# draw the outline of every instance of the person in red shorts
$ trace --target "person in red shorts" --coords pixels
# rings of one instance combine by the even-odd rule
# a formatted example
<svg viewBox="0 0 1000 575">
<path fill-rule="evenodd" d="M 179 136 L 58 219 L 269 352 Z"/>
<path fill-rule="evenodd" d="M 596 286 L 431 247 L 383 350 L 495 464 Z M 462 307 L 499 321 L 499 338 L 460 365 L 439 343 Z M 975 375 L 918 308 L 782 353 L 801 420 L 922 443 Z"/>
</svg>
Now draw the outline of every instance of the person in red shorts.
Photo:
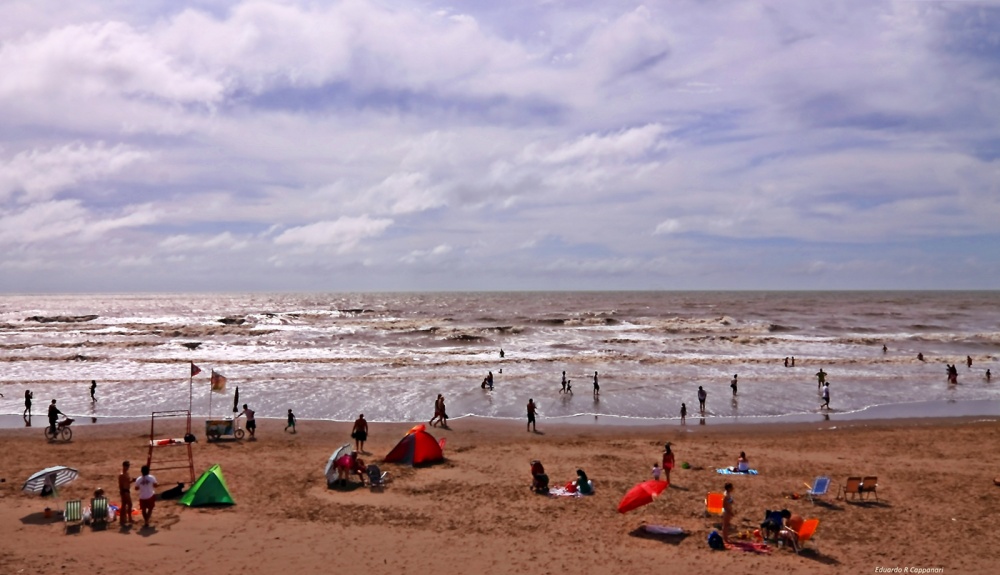
<svg viewBox="0 0 1000 575">
<path fill-rule="evenodd" d="M 141 468 L 142 475 L 135 480 L 135 490 L 139 491 L 139 504 L 144 522 L 144 527 L 148 527 L 149 523 L 155 504 L 155 488 L 159 486 L 155 477 L 149 474 L 149 467 L 144 465 Z"/>
</svg>

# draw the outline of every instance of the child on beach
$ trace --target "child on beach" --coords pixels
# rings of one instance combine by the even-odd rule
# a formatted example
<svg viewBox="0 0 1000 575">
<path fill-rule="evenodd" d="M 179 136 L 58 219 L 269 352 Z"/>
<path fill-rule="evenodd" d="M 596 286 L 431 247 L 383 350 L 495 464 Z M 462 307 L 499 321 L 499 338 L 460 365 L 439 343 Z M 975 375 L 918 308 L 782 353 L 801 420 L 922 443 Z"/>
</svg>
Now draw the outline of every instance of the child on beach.
<svg viewBox="0 0 1000 575">
<path fill-rule="evenodd" d="M 662 469 L 665 475 L 665 480 L 669 482 L 670 480 L 670 474 L 675 465 L 675 457 L 671 449 L 671 445 L 669 442 L 664 445 L 664 451 L 662 457 Z"/>
<path fill-rule="evenodd" d="M 291 433 L 296 433 L 296 419 L 291 408 L 289 408 L 287 415 L 287 426 L 283 429 L 287 432 L 290 426 L 292 430 Z"/>
<path fill-rule="evenodd" d="M 652 467 L 652 472 L 653 480 L 658 481 L 660 480 L 661 474 L 661 468 L 660 468 L 658 463 L 654 462 L 653 469 Z"/>
<path fill-rule="evenodd" d="M 830 404 L 829 406 L 830 399 L 829 382 L 825 382 L 822 391 L 822 396 L 824 403 L 819 407 L 821 408 L 830 409 Z"/>
</svg>

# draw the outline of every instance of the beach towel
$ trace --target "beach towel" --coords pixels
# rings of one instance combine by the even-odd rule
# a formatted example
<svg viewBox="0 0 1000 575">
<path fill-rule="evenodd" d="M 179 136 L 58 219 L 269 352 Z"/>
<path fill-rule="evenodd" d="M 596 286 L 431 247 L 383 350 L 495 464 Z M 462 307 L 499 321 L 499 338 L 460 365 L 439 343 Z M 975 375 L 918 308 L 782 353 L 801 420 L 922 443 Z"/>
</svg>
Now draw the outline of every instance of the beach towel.
<svg viewBox="0 0 1000 575">
<path fill-rule="evenodd" d="M 726 544 L 726 550 L 738 550 L 746 552 L 751 552 L 759 554 L 771 554 L 771 549 L 766 543 L 762 543 L 746 541 L 738 541 L 734 542 L 732 541 Z"/>
<path fill-rule="evenodd" d="M 684 535 L 687 533 L 683 528 L 674 526 L 654 525 L 643 525 L 641 528 L 648 533 L 659 535 L 675 536 Z"/>
<path fill-rule="evenodd" d="M 583 497 L 583 495 L 577 491 L 571 491 L 563 487 L 555 487 L 549 489 L 548 495 L 551 497 Z"/>
<path fill-rule="evenodd" d="M 728 468 L 717 468 L 717 473 L 725 475 L 757 475 L 758 471 L 754 469 L 751 469 L 746 472 L 742 472 L 734 471 Z"/>
</svg>

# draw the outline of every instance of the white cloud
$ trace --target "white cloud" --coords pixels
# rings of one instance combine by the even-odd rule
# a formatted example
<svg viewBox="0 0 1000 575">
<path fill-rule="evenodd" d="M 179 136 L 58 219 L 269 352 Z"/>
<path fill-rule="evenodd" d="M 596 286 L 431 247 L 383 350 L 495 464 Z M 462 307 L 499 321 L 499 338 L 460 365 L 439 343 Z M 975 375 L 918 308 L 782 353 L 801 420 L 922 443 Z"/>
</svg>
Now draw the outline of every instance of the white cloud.
<svg viewBox="0 0 1000 575">
<path fill-rule="evenodd" d="M 287 245 L 313 249 L 323 247 L 333 247 L 337 253 L 346 253 L 355 249 L 360 241 L 380 235 L 394 222 L 390 219 L 371 218 L 367 216 L 353 217 L 344 216 L 334 221 L 323 221 L 291 228 L 284 231 L 273 240 L 276 245 Z"/>
<path fill-rule="evenodd" d="M 55 147 L 22 151 L 6 161 L 0 160 L 0 202 L 15 194 L 21 202 L 35 201 L 48 199 L 60 191 L 82 183 L 92 182 L 118 173 L 132 165 L 149 159 L 149 154 L 124 144 L 108 147 L 102 141 L 90 146 L 79 141 Z"/>
</svg>

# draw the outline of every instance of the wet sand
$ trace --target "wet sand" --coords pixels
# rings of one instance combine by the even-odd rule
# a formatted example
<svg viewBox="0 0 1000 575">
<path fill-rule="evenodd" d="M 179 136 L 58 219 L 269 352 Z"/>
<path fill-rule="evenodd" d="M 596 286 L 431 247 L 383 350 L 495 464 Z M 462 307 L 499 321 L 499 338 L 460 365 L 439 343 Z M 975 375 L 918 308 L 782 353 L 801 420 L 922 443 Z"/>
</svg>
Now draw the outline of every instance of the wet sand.
<svg viewBox="0 0 1000 575">
<path fill-rule="evenodd" d="M 170 501 L 158 502 L 151 530 L 86 527 L 66 535 L 60 518 L 44 519 L 44 506 L 62 507 L 64 499 L 89 499 L 98 485 L 112 493 L 121 459 L 131 459 L 135 472 L 147 456 L 148 422 L 80 426 L 69 444 L 45 444 L 40 427 L 0 430 L 0 542 L 0 573 L 100 572 L 111 575 L 137 572 L 174 573 L 234 569 L 259 573 L 315 573 L 341 569 L 373 573 L 647 573 L 663 569 L 724 572 L 764 569 L 776 572 L 875 572 L 876 567 L 930 569 L 934 572 L 994 573 L 1000 521 L 1000 489 L 992 481 L 999 474 L 1000 426 L 996 417 L 951 419 L 903 419 L 760 425 L 699 426 L 693 417 L 687 426 L 625 426 L 539 425 L 540 434 L 526 433 L 522 422 L 454 420 L 451 430 L 430 429 L 436 437 L 447 437 L 444 463 L 417 469 L 380 462 L 412 424 L 372 424 L 365 460 L 380 463 L 393 479 L 384 491 L 328 489 L 322 471 L 330 452 L 349 440 L 350 423 L 301 422 L 296 435 L 283 433 L 284 422 L 261 421 L 257 440 L 205 442 L 201 420 L 196 421 L 195 467 L 198 473 L 219 462 L 237 506 L 218 508 L 187 508 Z M 705 493 L 720 490 L 727 480 L 735 484 L 736 529 L 751 530 L 759 525 L 765 509 L 782 509 L 821 520 L 817 534 L 800 556 L 780 548 L 765 556 L 734 550 L 713 552 L 704 541 L 719 519 L 704 515 Z M 692 469 L 674 469 L 671 487 L 650 505 L 624 515 L 616 512 L 617 503 L 632 484 L 648 479 L 665 441 L 672 442 L 678 464 L 688 461 Z M 555 486 L 570 481 L 580 467 L 595 481 L 596 495 L 583 498 L 550 498 L 530 492 L 529 461 L 540 458 Z M 80 479 L 61 490 L 56 502 L 20 492 L 21 482 L 34 471 L 57 464 L 78 468 Z M 835 493 L 849 475 L 877 475 L 879 503 L 836 500 Z M 820 505 L 789 496 L 802 493 L 817 474 L 833 478 L 830 494 Z M 758 476 L 722 476 L 714 469 L 732 464 L 742 449 Z M 651 538 L 638 529 L 643 523 L 679 526 L 689 531 L 686 537 Z M 187 477 L 175 471 L 158 472 L 161 490 Z M 157 448 L 157 457 L 178 458 L 184 448 Z M 179 436 L 166 428 L 160 436 Z"/>
</svg>

